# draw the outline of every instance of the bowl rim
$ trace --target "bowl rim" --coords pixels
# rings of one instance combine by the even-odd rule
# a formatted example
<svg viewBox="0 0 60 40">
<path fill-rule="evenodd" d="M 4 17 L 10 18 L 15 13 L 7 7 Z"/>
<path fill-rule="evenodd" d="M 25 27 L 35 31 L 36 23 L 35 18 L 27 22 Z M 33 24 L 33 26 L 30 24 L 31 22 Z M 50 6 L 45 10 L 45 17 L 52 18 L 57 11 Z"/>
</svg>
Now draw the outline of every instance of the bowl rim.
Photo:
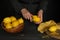
<svg viewBox="0 0 60 40">
<path fill-rule="evenodd" d="M 18 25 L 18 27 L 16 27 L 14 29 L 6 29 L 6 28 L 4 28 L 5 26 L 3 25 L 3 22 L 1 22 L 1 26 L 2 26 L 2 28 L 6 31 L 10 33 L 12 33 L 12 30 L 17 30 L 19 27 L 21 27 L 20 29 L 21 32 L 24 27 L 24 23 L 22 23 L 21 25 Z M 7 31 L 7 30 L 10 30 L 10 31 Z M 15 32 L 13 32 L 14 34 Z M 22 26 L 22 27 L 21 26 Z"/>
</svg>

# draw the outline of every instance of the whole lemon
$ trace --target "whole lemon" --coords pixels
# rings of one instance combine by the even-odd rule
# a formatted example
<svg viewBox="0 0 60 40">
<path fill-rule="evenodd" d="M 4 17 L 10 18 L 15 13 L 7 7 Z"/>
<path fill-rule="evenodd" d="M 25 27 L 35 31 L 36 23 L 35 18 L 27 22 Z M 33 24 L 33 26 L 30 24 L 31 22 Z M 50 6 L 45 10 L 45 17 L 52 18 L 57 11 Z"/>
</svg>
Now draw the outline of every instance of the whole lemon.
<svg viewBox="0 0 60 40">
<path fill-rule="evenodd" d="M 25 23 L 24 22 L 24 21 L 21 17 L 20 19 L 18 19 L 19 24 Z"/>
<path fill-rule="evenodd" d="M 11 22 L 11 18 L 9 17 L 5 17 L 7 18 L 4 18 L 3 22 L 6 23 L 10 23 Z"/>
<path fill-rule="evenodd" d="M 37 15 L 33 15 L 33 18 L 37 18 L 38 16 Z"/>
<path fill-rule="evenodd" d="M 8 24 L 6 23 L 2 24 L 5 26 Z"/>
<path fill-rule="evenodd" d="M 16 20 L 18 20 L 13 16 L 10 17 L 12 22 Z"/>
<path fill-rule="evenodd" d="M 5 25 L 6 29 L 11 29 L 12 27 L 11 23 L 8 23 Z"/>
<path fill-rule="evenodd" d="M 34 15 L 33 17 L 33 21 L 36 22 L 40 22 L 40 18 L 38 16 Z"/>
<path fill-rule="evenodd" d="M 57 26 L 51 26 L 49 29 L 50 32 L 55 32 L 57 30 Z"/>
<path fill-rule="evenodd" d="M 12 24 L 13 27 L 17 27 L 19 24 L 20 23 L 16 20 L 17 21 L 13 21 Z"/>
</svg>

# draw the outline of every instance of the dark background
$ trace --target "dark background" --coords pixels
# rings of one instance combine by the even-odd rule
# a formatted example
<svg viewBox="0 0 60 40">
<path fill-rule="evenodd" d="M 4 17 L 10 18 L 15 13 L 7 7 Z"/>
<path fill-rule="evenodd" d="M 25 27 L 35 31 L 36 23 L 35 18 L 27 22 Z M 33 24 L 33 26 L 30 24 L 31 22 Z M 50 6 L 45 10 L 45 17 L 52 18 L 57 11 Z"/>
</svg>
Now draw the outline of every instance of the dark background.
<svg viewBox="0 0 60 40">
<path fill-rule="evenodd" d="M 28 21 L 24 22 L 26 23 L 25 26 L 26 26 L 24 30 L 26 30 L 22 32 L 22 34 L 19 33 L 14 35 L 7 33 L 1 29 L 1 25 L 0 28 L 0 40 L 26 40 L 24 39 L 29 40 L 29 39 L 32 40 L 41 40 L 39 39 L 44 40 L 48 40 L 46 39 L 43 39 L 39 37 L 43 34 L 41 34 L 37 33 L 36 29 L 35 31 L 36 25 L 32 23 L 29 23 Z M 49 0 L 48 8 L 48 12 L 44 15 L 46 15 L 44 19 L 45 21 L 48 20 L 52 19 L 56 21 L 56 22 L 60 22 L 60 12 L 59 7 L 60 9 L 59 5 L 60 5 L 58 0 Z M 14 9 L 9 1 L 10 0 L 3 0 L 1 1 L 0 2 L 0 12 L 1 10 L 0 15 L 0 23 L 1 23 L 3 18 L 9 16 L 14 15 L 15 16 L 19 14 L 16 14 L 15 10 Z M 49 40 L 57 40 L 55 39 L 48 39 Z M 25 34 L 24 38 L 23 35 L 23 34 Z M 32 26 L 32 24 L 33 24 L 33 25 Z M 34 26 L 34 27 L 33 28 L 33 26 Z M 30 28 L 29 29 L 29 27 L 30 27 Z"/>
<path fill-rule="evenodd" d="M 53 19 L 58 22 L 59 22 L 60 19 L 59 14 L 60 16 L 59 9 L 60 9 L 59 5 L 60 7 L 59 2 L 58 0 L 49 0 L 48 4 L 49 2 L 48 7 L 48 13 L 45 14 L 48 16 L 45 16 L 44 20 L 48 20 Z M 1 2 L 0 5 L 1 3 L 0 8 L 1 12 L 0 13 L 0 18 L 4 18 L 4 17 L 12 15 L 16 16 L 17 15 L 14 9 L 9 1 L 10 0 L 3 0 L 1 1 L 0 2 Z M 1 21 L 1 20 L 0 19 L 0 21 Z"/>
<path fill-rule="evenodd" d="M 60 7 L 59 6 L 60 6 L 59 1 L 58 0 L 51 0 L 49 1 L 49 5 L 48 5 L 48 14 L 50 16 L 50 18 L 54 19 L 56 22 L 60 22 L 60 16 L 59 15 L 60 15 L 60 12 L 59 12 L 60 10 L 59 11 Z M 49 14 L 50 14 L 50 15 Z"/>
</svg>

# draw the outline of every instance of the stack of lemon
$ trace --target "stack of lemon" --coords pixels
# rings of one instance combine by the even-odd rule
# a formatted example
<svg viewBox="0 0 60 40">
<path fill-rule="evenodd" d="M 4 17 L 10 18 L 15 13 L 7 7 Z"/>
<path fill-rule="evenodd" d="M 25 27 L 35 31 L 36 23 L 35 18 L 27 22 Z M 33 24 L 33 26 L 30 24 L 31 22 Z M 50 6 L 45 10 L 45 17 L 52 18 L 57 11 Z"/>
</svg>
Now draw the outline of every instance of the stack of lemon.
<svg viewBox="0 0 60 40">
<path fill-rule="evenodd" d="M 9 29 L 14 28 L 23 23 L 24 23 L 24 20 L 22 18 L 16 19 L 16 17 L 12 16 L 8 17 L 7 17 L 3 19 L 3 22 L 6 29 Z"/>
<path fill-rule="evenodd" d="M 37 15 L 33 15 L 33 22 L 36 23 L 41 21 L 41 20 Z"/>
</svg>

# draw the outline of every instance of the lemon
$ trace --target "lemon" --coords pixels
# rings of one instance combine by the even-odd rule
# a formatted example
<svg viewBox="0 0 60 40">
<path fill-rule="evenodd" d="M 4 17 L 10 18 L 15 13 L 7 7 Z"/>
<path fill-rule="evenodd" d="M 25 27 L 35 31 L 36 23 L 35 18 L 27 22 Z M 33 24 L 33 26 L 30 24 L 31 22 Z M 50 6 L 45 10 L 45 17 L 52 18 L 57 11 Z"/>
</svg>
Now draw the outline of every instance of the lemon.
<svg viewBox="0 0 60 40">
<path fill-rule="evenodd" d="M 16 20 L 18 20 L 13 16 L 10 17 L 12 22 Z"/>
<path fill-rule="evenodd" d="M 57 26 L 51 26 L 49 29 L 50 32 L 55 32 L 57 30 Z"/>
<path fill-rule="evenodd" d="M 3 22 L 6 23 L 10 23 L 11 21 L 10 17 L 5 17 L 7 18 L 4 18 Z"/>
<path fill-rule="evenodd" d="M 18 19 L 19 24 L 24 23 L 24 21 L 21 17 L 20 19 Z"/>
<path fill-rule="evenodd" d="M 12 27 L 13 26 L 9 23 L 5 25 L 6 29 L 11 29 Z"/>
<path fill-rule="evenodd" d="M 5 26 L 8 24 L 6 23 L 2 24 Z"/>
<path fill-rule="evenodd" d="M 38 16 L 37 15 L 33 15 L 33 18 L 37 18 Z"/>
<path fill-rule="evenodd" d="M 34 15 L 33 17 L 33 21 L 36 22 L 40 22 L 40 18 L 38 16 Z"/>
<path fill-rule="evenodd" d="M 13 27 L 17 27 L 19 24 L 19 22 L 17 21 L 13 21 L 12 24 Z"/>
</svg>

